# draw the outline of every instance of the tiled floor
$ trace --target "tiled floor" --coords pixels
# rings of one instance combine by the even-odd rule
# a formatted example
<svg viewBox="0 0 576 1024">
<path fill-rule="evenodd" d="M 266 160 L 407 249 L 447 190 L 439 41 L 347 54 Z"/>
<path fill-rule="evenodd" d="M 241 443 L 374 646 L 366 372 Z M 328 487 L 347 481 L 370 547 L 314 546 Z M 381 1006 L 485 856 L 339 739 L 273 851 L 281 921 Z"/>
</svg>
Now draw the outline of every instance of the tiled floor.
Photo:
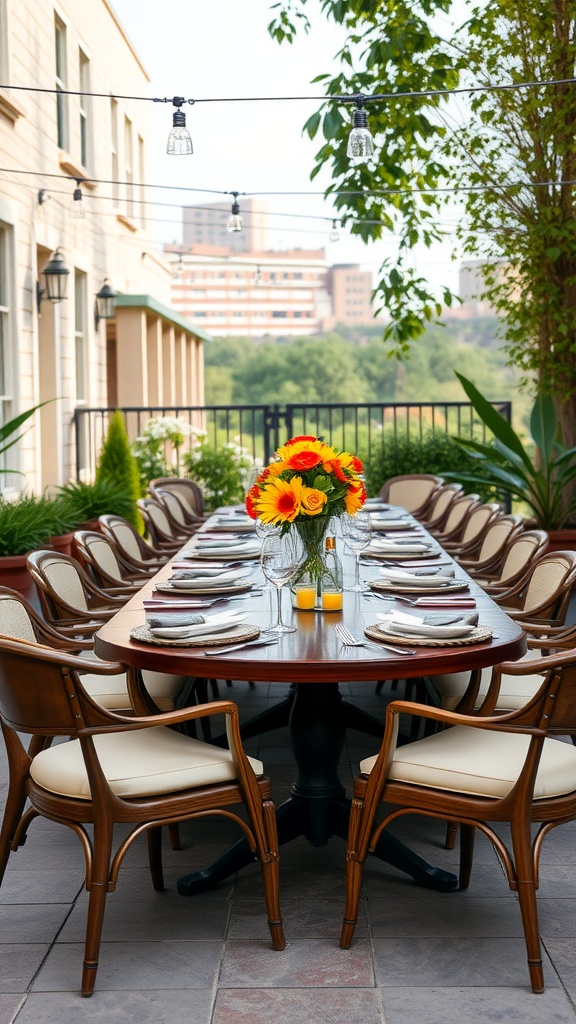
<svg viewBox="0 0 576 1024">
<path fill-rule="evenodd" d="M 160 1024 L 439 1024 L 463 1019 L 468 1024 L 502 1021 L 526 1024 L 576 1024 L 576 882 L 574 863 L 576 825 L 555 830 L 544 847 L 539 905 L 547 991 L 538 997 L 530 992 L 519 910 L 488 842 L 479 836 L 471 887 L 467 892 L 444 895 L 416 887 L 409 878 L 377 861 L 366 867 L 362 915 L 353 946 L 347 952 L 337 947 L 344 895 L 344 846 L 338 838 L 318 850 L 301 839 L 281 848 L 281 896 L 287 943 L 284 952 L 273 952 L 269 942 L 257 866 L 249 867 L 211 892 L 188 900 L 176 894 L 178 877 L 211 861 L 236 836 L 228 823 L 203 823 L 182 827 L 183 849 L 174 853 L 166 843 L 166 892 L 156 894 L 149 883 L 144 842 L 128 854 L 116 892 L 109 895 L 95 995 L 87 1001 L 79 996 L 86 897 L 82 889 L 83 864 L 79 843 L 69 830 L 44 821 L 34 822 L 26 846 L 12 856 L 0 894 L 0 1024 L 72 1024 L 115 1021 Z M 283 799 L 295 774 L 286 731 L 278 730 L 248 742 L 247 749 L 262 758 L 274 782 L 277 803 Z M 424 858 L 455 871 L 457 854 L 443 850 L 444 826 L 412 818 L 401 833 Z M 236 683 L 232 692 L 245 718 L 278 698 L 282 688 Z M 347 785 L 361 755 L 375 750 L 375 741 L 352 731 L 342 762 L 342 777 Z M 381 715 L 386 697 L 375 697 L 372 683 L 354 687 L 354 700 Z M 0 799 L 6 795 L 5 760 L 0 763 Z"/>
</svg>

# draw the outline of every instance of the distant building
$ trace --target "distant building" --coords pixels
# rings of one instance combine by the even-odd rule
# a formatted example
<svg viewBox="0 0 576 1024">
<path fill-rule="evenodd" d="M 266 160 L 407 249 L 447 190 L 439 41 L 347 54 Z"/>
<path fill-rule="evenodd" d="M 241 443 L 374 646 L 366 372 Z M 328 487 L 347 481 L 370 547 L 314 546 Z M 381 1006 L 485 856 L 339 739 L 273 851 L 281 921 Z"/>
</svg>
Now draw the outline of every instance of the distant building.
<svg viewBox="0 0 576 1024">
<path fill-rule="evenodd" d="M 304 336 L 329 330 L 339 323 L 352 326 L 372 323 L 374 318 L 371 300 L 372 274 L 353 265 L 328 266 L 323 249 L 313 250 L 296 249 L 279 252 L 253 249 L 247 252 L 234 251 L 228 246 L 203 245 L 183 246 L 165 245 L 165 255 L 173 265 L 172 304 L 184 317 L 192 319 L 211 335 L 256 337 L 271 336 Z M 243 231 L 227 237 L 242 237 Z"/>
<path fill-rule="evenodd" d="M 227 201 L 197 206 L 183 207 L 183 242 L 186 247 L 209 246 L 225 247 L 235 253 L 259 251 L 263 253 L 268 247 L 268 206 L 262 200 L 238 196 L 238 202 L 242 219 L 242 230 L 237 232 L 229 232 L 227 227 L 234 196 Z"/>
</svg>

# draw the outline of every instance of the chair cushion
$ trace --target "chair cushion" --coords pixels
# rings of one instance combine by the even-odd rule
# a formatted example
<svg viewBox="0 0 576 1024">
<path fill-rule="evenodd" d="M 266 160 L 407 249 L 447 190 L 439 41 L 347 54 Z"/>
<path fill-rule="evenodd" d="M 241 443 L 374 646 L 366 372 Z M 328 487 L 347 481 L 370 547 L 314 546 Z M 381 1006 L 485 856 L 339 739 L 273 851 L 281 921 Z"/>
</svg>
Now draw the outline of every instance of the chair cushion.
<svg viewBox="0 0 576 1024">
<path fill-rule="evenodd" d="M 109 676 L 92 673 L 81 673 L 81 680 L 83 685 L 92 698 L 104 707 L 112 710 L 127 709 L 131 708 L 125 673 Z M 183 677 L 169 674 L 145 670 L 142 675 L 148 692 L 158 707 L 160 711 L 169 711 L 174 709 L 175 698 L 183 683 Z"/>
<path fill-rule="evenodd" d="M 400 747 L 396 750 L 390 774 L 392 780 L 479 796 L 502 798 L 511 790 L 519 775 L 527 753 L 529 736 L 457 726 Z M 576 746 L 554 739 L 545 739 L 534 791 L 535 800 L 569 793 L 576 790 Z M 375 764 L 376 756 L 360 762 L 361 773 L 369 774 Z"/>
<path fill-rule="evenodd" d="M 514 710 L 523 707 L 542 685 L 543 676 L 536 674 L 517 676 L 505 674 L 501 677 L 500 693 L 495 707 L 499 710 Z M 441 697 L 441 707 L 446 710 L 454 710 L 463 696 L 470 680 L 470 672 L 462 672 L 431 676 L 430 680 Z M 476 702 L 478 705 L 486 695 L 492 676 L 492 666 L 482 669 L 480 686 Z M 529 649 L 517 662 L 532 661 L 542 656 L 542 651 Z"/>
<path fill-rule="evenodd" d="M 164 727 L 155 727 L 132 732 L 112 733 L 94 737 L 94 742 L 102 768 L 113 792 L 118 796 L 128 798 L 152 796 L 213 784 L 232 781 L 237 777 L 230 751 L 219 748 Z M 31 763 L 30 774 L 36 783 L 51 792 L 78 799 L 90 799 L 89 782 L 79 741 L 73 740 L 50 747 L 38 754 Z M 256 775 L 263 775 L 263 765 L 259 760 L 248 758 Z"/>
</svg>

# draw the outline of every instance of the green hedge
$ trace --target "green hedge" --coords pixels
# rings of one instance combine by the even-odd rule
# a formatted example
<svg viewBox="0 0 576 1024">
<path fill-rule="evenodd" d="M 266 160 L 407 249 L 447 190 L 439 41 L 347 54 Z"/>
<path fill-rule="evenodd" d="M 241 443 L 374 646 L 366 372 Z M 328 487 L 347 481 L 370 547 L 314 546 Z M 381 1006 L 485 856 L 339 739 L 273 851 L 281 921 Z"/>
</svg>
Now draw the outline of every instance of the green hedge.
<svg viewBox="0 0 576 1024">
<path fill-rule="evenodd" d="M 383 484 L 390 478 L 398 475 L 418 473 L 431 473 L 441 476 L 449 472 L 452 479 L 458 480 L 458 473 L 465 474 L 470 472 L 481 473 L 481 464 L 470 456 L 453 438 L 443 432 L 430 430 L 420 438 L 404 435 L 396 435 L 391 431 L 385 433 L 379 448 L 374 450 L 365 463 L 365 475 L 367 492 L 371 496 L 377 495 Z M 478 493 L 483 501 L 493 501 L 499 499 L 494 489 L 487 480 L 486 487 L 475 486 L 474 491 Z M 470 486 L 463 482 L 465 490 L 470 491 Z"/>
</svg>

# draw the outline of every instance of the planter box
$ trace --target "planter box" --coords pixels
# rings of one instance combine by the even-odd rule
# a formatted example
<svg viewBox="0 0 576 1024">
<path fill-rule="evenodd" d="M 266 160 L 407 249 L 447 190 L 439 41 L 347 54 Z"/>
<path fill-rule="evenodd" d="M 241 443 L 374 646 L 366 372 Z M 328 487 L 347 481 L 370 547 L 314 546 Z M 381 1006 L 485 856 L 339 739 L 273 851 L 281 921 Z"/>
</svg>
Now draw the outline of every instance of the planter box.
<svg viewBox="0 0 576 1024">
<path fill-rule="evenodd" d="M 566 528 L 564 529 L 548 531 L 549 535 L 549 551 L 570 550 L 576 550 L 576 528 Z"/>
</svg>

